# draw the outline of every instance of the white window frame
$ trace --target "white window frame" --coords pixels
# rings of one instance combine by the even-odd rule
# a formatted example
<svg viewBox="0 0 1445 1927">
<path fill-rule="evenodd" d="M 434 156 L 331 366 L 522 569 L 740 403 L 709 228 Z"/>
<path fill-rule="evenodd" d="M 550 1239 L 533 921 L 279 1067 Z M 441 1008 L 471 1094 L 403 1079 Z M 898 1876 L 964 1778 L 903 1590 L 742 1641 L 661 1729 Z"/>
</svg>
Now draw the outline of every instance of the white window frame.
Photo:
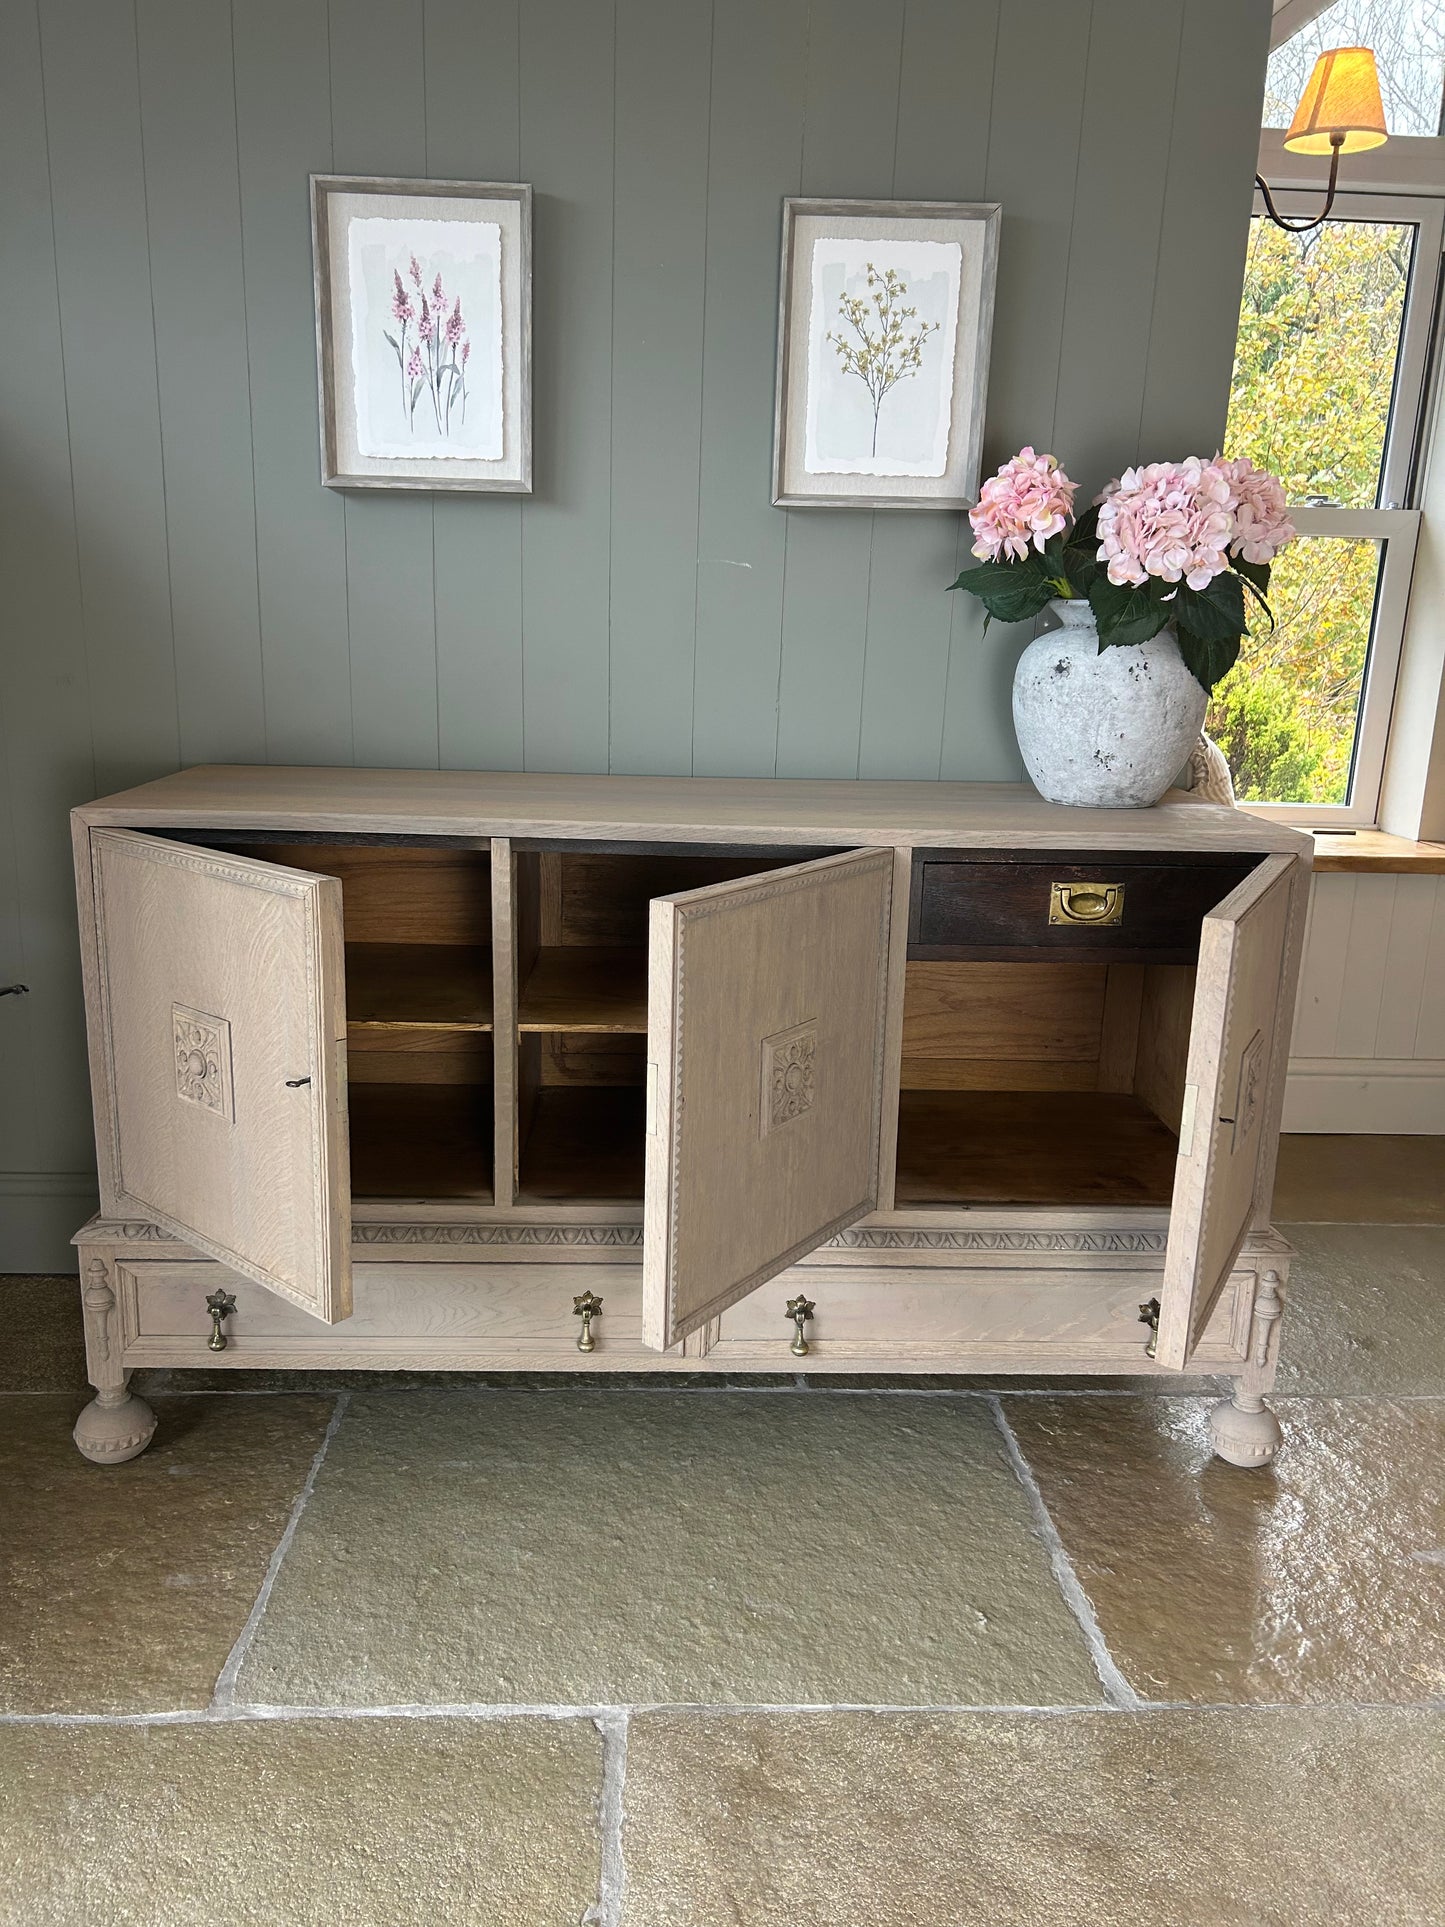
<svg viewBox="0 0 1445 1927">
<path fill-rule="evenodd" d="M 1406 301 L 1379 492 L 1372 507 L 1291 505 L 1291 518 L 1301 535 L 1377 540 L 1384 546 L 1356 728 L 1348 803 L 1338 804 L 1250 802 L 1240 805 L 1251 813 L 1312 829 L 1372 827 L 1376 824 L 1421 517 L 1414 492 L 1427 412 L 1427 385 L 1432 377 L 1432 341 L 1445 226 L 1445 203 L 1434 197 L 1349 192 L 1338 194 L 1330 220 L 1410 223 L 1418 230 Z M 1307 217 L 1319 210 L 1319 190 L 1274 192 L 1275 205 L 1286 218 Z M 1266 215 L 1262 196 L 1256 196 L 1254 214 Z"/>
</svg>

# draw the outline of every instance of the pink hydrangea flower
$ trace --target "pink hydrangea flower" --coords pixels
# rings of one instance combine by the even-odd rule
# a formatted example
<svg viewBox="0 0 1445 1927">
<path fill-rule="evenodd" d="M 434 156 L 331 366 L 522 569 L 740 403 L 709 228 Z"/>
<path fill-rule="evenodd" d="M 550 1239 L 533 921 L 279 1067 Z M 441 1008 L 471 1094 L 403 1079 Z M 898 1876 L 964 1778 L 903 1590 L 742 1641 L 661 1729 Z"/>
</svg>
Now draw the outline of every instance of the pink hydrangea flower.
<svg viewBox="0 0 1445 1927">
<path fill-rule="evenodd" d="M 1232 483 L 1217 466 L 1192 457 L 1180 463 L 1156 463 L 1128 470 L 1100 496 L 1098 560 L 1107 564 L 1108 579 L 1114 584 L 1142 586 L 1151 576 L 1173 583 L 1183 580 L 1196 592 L 1228 566 L 1228 549 L 1235 532 Z"/>
<path fill-rule="evenodd" d="M 1223 476 L 1231 490 L 1235 529 L 1229 552 L 1253 564 L 1268 564 L 1297 534 L 1288 514 L 1284 489 L 1277 477 L 1267 471 L 1256 468 L 1248 456 L 1226 461 L 1218 455 L 1211 466 Z"/>
<path fill-rule="evenodd" d="M 1077 485 L 1066 476 L 1052 454 L 1037 455 L 1032 446 L 1026 446 L 983 485 L 977 506 L 968 513 L 976 539 L 971 552 L 982 560 L 1024 559 L 1031 544 L 1042 553 L 1049 538 L 1065 530 Z"/>
</svg>

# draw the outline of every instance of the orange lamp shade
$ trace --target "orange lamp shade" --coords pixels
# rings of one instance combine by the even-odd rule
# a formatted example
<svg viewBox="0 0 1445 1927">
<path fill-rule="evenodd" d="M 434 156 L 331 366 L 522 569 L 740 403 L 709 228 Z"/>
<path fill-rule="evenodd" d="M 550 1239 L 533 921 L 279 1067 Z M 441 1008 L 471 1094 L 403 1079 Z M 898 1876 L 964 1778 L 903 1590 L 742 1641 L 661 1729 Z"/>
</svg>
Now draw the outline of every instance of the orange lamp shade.
<svg viewBox="0 0 1445 1927">
<path fill-rule="evenodd" d="M 1296 153 L 1325 155 L 1337 146 L 1344 155 L 1379 146 L 1388 138 L 1373 51 L 1364 47 L 1345 47 L 1322 52 L 1303 91 L 1283 146 Z"/>
</svg>

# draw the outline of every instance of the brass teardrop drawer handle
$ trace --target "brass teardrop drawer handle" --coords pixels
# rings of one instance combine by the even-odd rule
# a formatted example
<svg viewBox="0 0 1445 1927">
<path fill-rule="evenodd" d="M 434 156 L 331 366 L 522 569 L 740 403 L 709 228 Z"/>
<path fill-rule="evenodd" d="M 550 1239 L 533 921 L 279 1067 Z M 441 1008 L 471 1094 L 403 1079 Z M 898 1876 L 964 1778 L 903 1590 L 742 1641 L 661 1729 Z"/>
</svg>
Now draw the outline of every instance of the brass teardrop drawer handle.
<svg viewBox="0 0 1445 1927">
<path fill-rule="evenodd" d="M 582 1325 L 577 1340 L 577 1348 L 580 1352 L 589 1353 L 595 1350 L 597 1341 L 592 1329 L 593 1321 L 602 1315 L 603 1298 L 588 1290 L 574 1297 L 573 1304 L 574 1315 L 581 1319 Z"/>
<path fill-rule="evenodd" d="M 813 1319 L 816 1308 L 815 1303 L 804 1296 L 800 1295 L 787 1301 L 786 1314 L 795 1326 L 795 1334 L 789 1348 L 792 1354 L 799 1357 L 807 1356 L 811 1349 L 805 1333 L 805 1325 Z"/>
<path fill-rule="evenodd" d="M 1050 925 L 1071 924 L 1111 925 L 1121 922 L 1126 887 L 1122 884 L 1097 882 L 1055 883 L 1051 887 L 1049 921 Z"/>
</svg>

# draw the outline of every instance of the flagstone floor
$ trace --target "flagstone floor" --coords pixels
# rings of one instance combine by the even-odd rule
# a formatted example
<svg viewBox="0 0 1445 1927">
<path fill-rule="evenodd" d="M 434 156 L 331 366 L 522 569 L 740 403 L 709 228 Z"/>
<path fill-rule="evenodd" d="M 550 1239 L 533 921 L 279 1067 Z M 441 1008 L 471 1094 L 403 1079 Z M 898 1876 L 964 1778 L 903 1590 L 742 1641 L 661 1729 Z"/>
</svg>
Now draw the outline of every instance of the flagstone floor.
<svg viewBox="0 0 1445 1927">
<path fill-rule="evenodd" d="M 130 1466 L 96 1469 L 76 1455 L 68 1431 L 86 1394 L 74 1279 L 0 1279 L 0 1922 L 5 1927 L 345 1923 L 345 1927 L 962 1927 L 969 1922 L 1412 1927 L 1445 1919 L 1445 1139 L 1287 1139 L 1276 1216 L 1297 1249 L 1278 1396 L 1288 1447 L 1268 1472 L 1238 1471 L 1209 1457 L 1204 1421 L 1211 1393 L 967 1381 L 670 1385 L 323 1377 L 136 1381 L 161 1415 L 156 1444 Z"/>
</svg>

